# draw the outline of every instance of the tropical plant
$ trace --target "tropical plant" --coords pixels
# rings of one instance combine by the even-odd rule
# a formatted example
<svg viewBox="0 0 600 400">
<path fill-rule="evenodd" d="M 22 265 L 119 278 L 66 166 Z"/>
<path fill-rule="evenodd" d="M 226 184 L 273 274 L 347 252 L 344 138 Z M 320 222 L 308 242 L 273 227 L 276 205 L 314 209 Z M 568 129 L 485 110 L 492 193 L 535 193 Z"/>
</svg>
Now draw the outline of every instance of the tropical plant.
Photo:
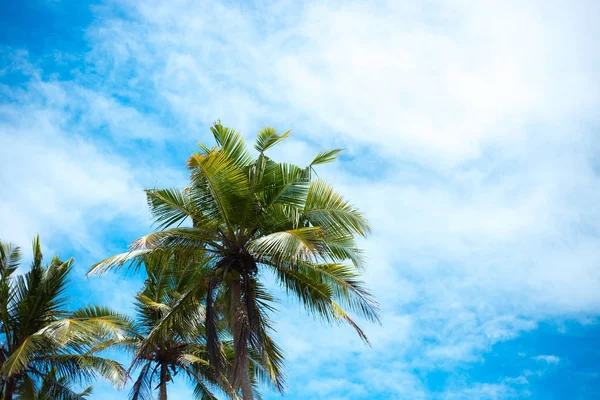
<svg viewBox="0 0 600 400">
<path fill-rule="evenodd" d="M 208 281 L 198 280 L 193 288 L 188 289 L 165 316 L 164 321 L 178 314 L 186 299 L 205 289 L 207 353 L 211 366 L 217 370 L 221 368 L 219 356 L 219 337 L 216 324 L 220 314 L 226 318 L 233 340 L 235 358 L 230 380 L 235 387 L 240 388 L 244 400 L 254 399 L 249 369 L 251 351 L 259 356 L 270 379 L 282 390 L 281 352 L 267 334 L 271 329 L 269 316 L 273 309 L 273 298 L 261 284 L 262 274 L 270 271 L 281 285 L 311 312 L 329 322 L 348 322 L 366 342 L 366 336 L 349 314 L 354 312 L 371 321 L 378 321 L 377 304 L 358 278 L 364 262 L 354 237 L 368 235 L 370 228 L 364 217 L 327 183 L 320 179 L 313 179 L 314 166 L 335 160 L 340 150 L 320 152 L 307 168 L 273 161 L 264 152 L 289 136 L 289 131 L 279 136 L 273 128 L 261 129 L 256 140 L 257 159 L 252 158 L 239 133 L 217 122 L 210 128 L 218 146 L 210 148 L 200 143 L 200 152 L 191 156 L 187 162 L 191 173 L 190 186 L 184 189 L 158 189 L 146 191 L 149 205 L 159 229 L 135 241 L 128 252 L 105 259 L 92 267 L 89 273 L 100 273 L 157 251 L 168 249 L 190 257 L 200 255 L 208 257 L 211 274 Z M 191 226 L 183 226 L 184 221 L 191 221 Z"/>
<path fill-rule="evenodd" d="M 135 327 L 136 335 L 122 340 L 115 340 L 114 344 L 123 346 L 134 354 L 130 370 L 138 370 L 138 376 L 135 380 L 130 395 L 131 400 L 151 399 L 153 390 L 158 389 L 160 400 L 167 399 L 167 386 L 180 372 L 194 387 L 194 397 L 200 399 L 216 399 L 213 391 L 218 390 L 227 394 L 231 397 L 237 398 L 235 391 L 229 384 L 226 376 L 216 376 L 208 361 L 206 343 L 204 300 L 206 292 L 200 292 L 186 301 L 175 316 L 163 322 L 163 318 L 171 312 L 173 307 L 177 305 L 182 295 L 191 287 L 197 286 L 196 282 L 209 279 L 212 270 L 206 268 L 207 262 L 206 256 L 190 260 L 168 252 L 156 252 L 143 258 L 147 278 L 142 289 L 136 296 L 135 303 L 137 317 Z M 233 353 L 230 345 L 224 343 L 221 357 L 228 370 L 231 368 L 230 357 Z M 250 372 L 254 382 L 257 374 L 265 372 L 259 362 L 254 362 Z"/>
<path fill-rule="evenodd" d="M 144 257 L 144 264 L 147 276 L 144 287 L 136 296 L 135 303 L 137 313 L 135 337 L 119 342 L 135 354 L 129 371 L 135 369 L 138 373 L 130 393 L 130 400 L 141 400 L 152 399 L 152 391 L 158 388 L 159 400 L 167 400 L 167 386 L 180 372 L 194 387 L 194 397 L 200 399 L 216 399 L 212 391 L 220 386 L 221 380 L 216 378 L 208 364 L 204 326 L 204 307 L 197 297 L 191 298 L 181 307 L 176 319 L 172 318 L 161 324 L 164 316 L 169 314 L 192 282 L 204 278 L 203 259 L 180 261 L 176 256 L 162 252 Z"/>
<path fill-rule="evenodd" d="M 0 370 L 1 400 L 12 400 L 15 395 L 21 398 L 35 398 L 34 393 L 45 393 L 57 400 L 82 399 L 88 392 L 78 393 L 72 388 L 72 384 L 79 384 L 100 376 L 116 384 L 124 383 L 125 371 L 118 362 L 100 356 L 93 348 L 106 339 L 125 337 L 129 324 L 124 317 L 103 307 L 89 306 L 70 312 L 65 308 L 67 300 L 68 275 L 72 269 L 73 258 L 64 262 L 55 256 L 45 268 L 42 264 L 43 259 L 39 237 L 33 240 L 33 262 L 29 271 L 23 275 L 14 274 L 19 266 L 20 254 L 19 248 L 0 242 Z"/>
</svg>

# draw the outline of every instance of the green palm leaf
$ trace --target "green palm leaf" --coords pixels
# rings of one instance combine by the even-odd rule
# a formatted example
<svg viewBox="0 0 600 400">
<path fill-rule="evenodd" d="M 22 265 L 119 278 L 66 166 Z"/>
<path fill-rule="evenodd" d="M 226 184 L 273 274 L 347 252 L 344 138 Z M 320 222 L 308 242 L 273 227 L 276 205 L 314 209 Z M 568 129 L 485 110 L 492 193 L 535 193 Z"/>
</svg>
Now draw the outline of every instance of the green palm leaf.
<svg viewBox="0 0 600 400">
<path fill-rule="evenodd" d="M 155 219 L 155 221 L 160 229 L 184 222 L 186 219 L 195 217 L 199 219 L 199 214 L 189 196 L 189 190 L 166 189 L 160 190 L 146 190 L 147 199 L 150 210 Z"/>
<path fill-rule="evenodd" d="M 223 222 L 229 233 L 233 232 L 234 223 L 239 216 L 249 200 L 250 184 L 247 176 L 243 169 L 239 166 L 223 152 L 212 151 L 205 155 L 196 154 L 189 158 L 188 165 L 192 170 L 192 189 L 190 193 L 192 199 L 207 218 L 213 218 Z"/>
<path fill-rule="evenodd" d="M 277 134 L 275 129 L 269 127 L 265 127 L 258 133 L 255 146 L 254 145 L 255 149 L 261 153 L 263 153 L 268 149 L 272 147 L 281 141 L 290 136 L 291 130 L 289 130 L 283 134 L 279 135 Z"/>
<path fill-rule="evenodd" d="M 310 164 L 311 167 L 318 165 L 332 162 L 336 160 L 337 156 L 343 149 L 335 149 L 333 150 L 323 151 L 319 153 L 318 154 Z"/>
<path fill-rule="evenodd" d="M 242 168 L 253 162 L 252 158 L 248 152 L 242 136 L 236 131 L 234 129 L 225 127 L 219 123 L 216 123 L 210 128 L 216 141 L 223 153 L 228 159 L 233 161 L 235 165 Z"/>
<path fill-rule="evenodd" d="M 330 185 L 321 180 L 316 180 L 311 183 L 306 199 L 303 216 L 314 226 L 319 226 L 328 231 L 336 232 L 341 231 L 346 232 L 351 235 L 355 233 L 364 236 L 370 232 L 370 228 L 364 216 L 344 200 L 342 196 L 335 191 Z"/>
<path fill-rule="evenodd" d="M 273 233 L 260 237 L 249 242 L 247 248 L 257 259 L 271 259 L 277 262 L 281 261 L 314 260 L 319 256 L 323 244 L 324 232 L 320 227 L 308 227 Z"/>
<path fill-rule="evenodd" d="M 0 369 L 0 375 L 7 377 L 11 377 L 19 374 L 24 371 L 27 366 L 37 357 L 39 353 L 43 352 L 50 342 L 42 335 L 32 335 L 27 337 L 15 348 L 10 356 L 5 360 Z"/>
<path fill-rule="evenodd" d="M 6 244 L 2 243 L 0 246 L 0 275 L 5 279 L 13 273 L 18 268 L 21 256 L 19 248 L 15 247 L 10 244 Z"/>
<path fill-rule="evenodd" d="M 143 248 L 142 249 L 134 250 L 128 252 L 115 255 L 105 259 L 93 265 L 88 271 L 87 276 L 100 275 L 112 269 L 118 269 L 129 263 L 134 268 L 139 268 L 141 257 L 149 254 L 153 252 L 153 249 Z"/>
</svg>

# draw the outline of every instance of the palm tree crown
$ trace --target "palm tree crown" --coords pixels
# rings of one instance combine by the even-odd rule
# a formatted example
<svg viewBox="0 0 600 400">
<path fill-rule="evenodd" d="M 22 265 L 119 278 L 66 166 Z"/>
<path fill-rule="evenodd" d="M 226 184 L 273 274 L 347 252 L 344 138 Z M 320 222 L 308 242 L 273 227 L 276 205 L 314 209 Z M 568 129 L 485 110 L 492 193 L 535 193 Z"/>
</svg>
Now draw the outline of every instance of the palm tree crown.
<svg viewBox="0 0 600 400">
<path fill-rule="evenodd" d="M 207 281 L 200 280 L 185 293 L 192 298 L 203 286 L 205 293 L 207 350 L 211 365 L 219 370 L 219 336 L 216 325 L 220 315 L 225 317 L 233 339 L 235 358 L 230 382 L 240 389 L 245 400 L 254 398 L 249 373 L 250 353 L 259 354 L 271 380 L 282 390 L 281 352 L 268 335 L 271 328 L 269 316 L 274 309 L 273 298 L 261 283 L 262 273 L 271 272 L 288 293 L 295 296 L 309 311 L 329 322 L 348 322 L 365 341 L 366 336 L 348 313 L 353 312 L 372 321 L 378 321 L 377 304 L 359 280 L 363 261 L 354 237 L 368 235 L 370 228 L 364 217 L 327 183 L 319 179 L 313 179 L 313 167 L 333 161 L 340 150 L 320 152 L 308 167 L 276 162 L 265 154 L 267 150 L 288 137 L 289 132 L 279 136 L 273 128 L 266 128 L 259 132 L 255 146 L 259 156 L 252 158 L 239 132 L 216 123 L 211 129 L 217 144 L 213 149 L 201 144 L 200 152 L 189 157 L 188 166 L 191 171 L 190 186 L 182 190 L 174 189 L 146 190 L 149 206 L 160 229 L 133 242 L 129 252 L 108 258 L 92 267 L 90 273 L 99 273 L 160 250 L 168 249 L 190 257 L 200 254 L 207 257 L 211 273 Z M 185 221 L 190 221 L 192 226 L 182 226 Z M 179 312 L 174 306 L 172 314 Z"/>
</svg>

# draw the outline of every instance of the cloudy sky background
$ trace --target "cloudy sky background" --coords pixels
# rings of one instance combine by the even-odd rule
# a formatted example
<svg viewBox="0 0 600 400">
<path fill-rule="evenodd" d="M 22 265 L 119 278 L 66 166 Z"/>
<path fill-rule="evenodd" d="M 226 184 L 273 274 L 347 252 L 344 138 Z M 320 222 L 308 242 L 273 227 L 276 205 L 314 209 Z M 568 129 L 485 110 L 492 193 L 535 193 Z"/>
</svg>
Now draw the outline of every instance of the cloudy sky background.
<svg viewBox="0 0 600 400">
<path fill-rule="evenodd" d="M 364 325 L 373 345 L 367 348 L 345 327 L 329 328 L 305 315 L 294 301 L 283 301 L 276 317 L 279 342 L 287 351 L 288 399 L 591 399 L 600 397 L 600 324 L 600 268 L 599 123 L 600 96 L 599 3 L 595 1 L 440 1 L 306 2 L 100 1 L 96 2 L 27 0 L 20 2 L 2 1 L 0 20 L 0 237 L 29 249 L 32 236 L 39 232 L 47 253 L 77 257 L 72 286 L 73 303 L 100 302 L 127 312 L 141 277 L 113 275 L 85 280 L 83 274 L 93 262 L 125 249 L 128 243 L 152 228 L 142 188 L 184 186 L 186 179 L 185 161 L 199 141 L 211 142 L 208 126 L 216 119 L 239 130 L 250 140 L 266 124 L 294 135 L 271 156 L 304 164 L 322 149 L 345 147 L 341 162 L 318 171 L 369 216 L 375 233 L 362 243 L 370 260 L 365 279 L 381 303 L 382 326 Z M 94 399 L 125 398 L 127 394 L 98 383 Z M 177 384 L 170 388 L 173 398 L 188 398 L 187 387 Z M 267 400 L 281 398 L 266 391 Z"/>
</svg>

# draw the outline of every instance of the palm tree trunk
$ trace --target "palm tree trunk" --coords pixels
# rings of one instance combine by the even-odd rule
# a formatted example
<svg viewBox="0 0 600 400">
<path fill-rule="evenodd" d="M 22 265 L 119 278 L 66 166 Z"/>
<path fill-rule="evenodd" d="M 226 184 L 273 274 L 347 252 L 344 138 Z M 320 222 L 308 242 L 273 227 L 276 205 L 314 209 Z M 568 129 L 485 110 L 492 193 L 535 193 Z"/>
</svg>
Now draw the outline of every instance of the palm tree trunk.
<svg viewBox="0 0 600 400">
<path fill-rule="evenodd" d="M 15 383 L 14 379 L 9 378 L 6 382 L 5 387 L 4 400 L 11 400 L 13 399 L 13 395 L 15 388 Z"/>
<path fill-rule="evenodd" d="M 167 368 L 168 368 L 166 364 L 161 364 L 160 378 L 159 389 L 159 400 L 167 400 L 167 390 L 166 386 L 167 382 L 166 380 L 167 372 Z"/>
<path fill-rule="evenodd" d="M 231 311 L 235 356 L 238 360 L 237 376 L 237 382 L 231 382 L 235 385 L 238 382 L 242 392 L 242 400 L 254 400 L 253 389 L 250 379 L 249 373 L 248 346 L 246 341 L 241 337 L 242 323 L 244 316 L 244 311 L 241 300 L 241 284 L 239 280 L 231 283 Z"/>
</svg>

